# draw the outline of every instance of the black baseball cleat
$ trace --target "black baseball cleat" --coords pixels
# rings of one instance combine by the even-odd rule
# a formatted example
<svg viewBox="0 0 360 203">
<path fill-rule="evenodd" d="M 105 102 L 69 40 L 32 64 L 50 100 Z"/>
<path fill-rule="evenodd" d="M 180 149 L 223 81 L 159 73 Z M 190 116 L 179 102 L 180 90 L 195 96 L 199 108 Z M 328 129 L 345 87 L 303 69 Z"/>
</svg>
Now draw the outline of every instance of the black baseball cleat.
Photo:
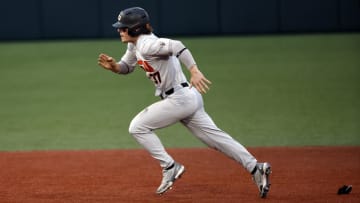
<svg viewBox="0 0 360 203">
<path fill-rule="evenodd" d="M 341 195 L 344 194 L 349 194 L 352 190 L 352 185 L 345 185 L 341 187 L 340 187 L 337 194 Z"/>
</svg>

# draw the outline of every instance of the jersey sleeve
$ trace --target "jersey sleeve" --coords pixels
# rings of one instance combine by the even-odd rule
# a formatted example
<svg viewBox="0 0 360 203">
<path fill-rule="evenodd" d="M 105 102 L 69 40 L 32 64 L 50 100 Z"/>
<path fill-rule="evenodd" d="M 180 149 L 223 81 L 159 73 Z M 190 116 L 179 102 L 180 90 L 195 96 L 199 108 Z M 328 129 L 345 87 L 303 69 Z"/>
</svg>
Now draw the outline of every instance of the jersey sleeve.
<svg viewBox="0 0 360 203">
<path fill-rule="evenodd" d="M 127 49 L 125 53 L 122 57 L 120 61 L 119 60 L 119 64 L 121 60 L 122 61 L 128 65 L 132 67 L 135 67 L 137 62 L 135 51 L 134 45 L 130 43 L 128 43 Z"/>
<path fill-rule="evenodd" d="M 175 56 L 189 69 L 196 63 L 191 53 L 190 52 L 181 41 L 164 38 L 159 38 L 155 39 L 150 39 L 144 43 L 144 44 L 141 49 L 142 54 L 145 58 L 146 59 L 150 59 L 153 57 L 159 57 L 161 58 L 171 56 Z"/>
<path fill-rule="evenodd" d="M 173 54 L 172 46 L 172 42 L 173 40 L 165 38 L 159 38 L 155 39 L 149 39 L 146 41 L 141 49 L 142 54 L 145 56 L 153 57 L 154 56 L 169 56 Z"/>
</svg>

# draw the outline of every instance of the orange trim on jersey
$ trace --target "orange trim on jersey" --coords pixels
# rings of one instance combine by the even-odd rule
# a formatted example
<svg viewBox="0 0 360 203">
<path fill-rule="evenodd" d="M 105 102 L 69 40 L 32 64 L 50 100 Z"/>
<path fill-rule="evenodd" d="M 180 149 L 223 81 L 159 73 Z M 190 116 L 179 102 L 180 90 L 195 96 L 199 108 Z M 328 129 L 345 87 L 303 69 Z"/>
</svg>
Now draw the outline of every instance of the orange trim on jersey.
<svg viewBox="0 0 360 203">
<path fill-rule="evenodd" d="M 136 62 L 145 70 L 143 71 L 150 72 L 154 72 L 155 70 L 147 61 L 139 60 Z"/>
</svg>

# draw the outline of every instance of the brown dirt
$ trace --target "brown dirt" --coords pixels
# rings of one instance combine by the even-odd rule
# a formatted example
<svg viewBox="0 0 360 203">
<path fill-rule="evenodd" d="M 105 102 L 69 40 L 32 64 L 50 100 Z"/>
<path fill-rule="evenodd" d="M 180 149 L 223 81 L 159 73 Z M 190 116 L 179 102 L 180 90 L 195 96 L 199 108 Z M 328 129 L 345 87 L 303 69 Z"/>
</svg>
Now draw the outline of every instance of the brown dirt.
<svg viewBox="0 0 360 203">
<path fill-rule="evenodd" d="M 154 195 L 155 190 L 160 182 L 161 172 L 157 162 L 142 150 L 70 151 L 5 152 L 0 152 L 0 202 L 88 202 L 202 202 L 344 202 L 360 202 L 360 147 L 316 147 L 294 148 L 284 147 L 272 148 L 249 148 L 249 151 L 257 157 L 259 161 L 266 161 L 271 162 L 273 171 L 271 178 L 272 185 L 267 199 L 260 199 L 256 188 L 247 172 L 236 163 L 223 155 L 213 150 L 204 148 L 196 149 L 170 149 L 169 151 L 175 159 L 186 166 L 186 172 L 181 179 L 176 182 L 173 189 L 161 196 Z M 337 195 L 337 189 L 345 184 L 350 184 L 354 187 L 349 195 Z"/>
</svg>

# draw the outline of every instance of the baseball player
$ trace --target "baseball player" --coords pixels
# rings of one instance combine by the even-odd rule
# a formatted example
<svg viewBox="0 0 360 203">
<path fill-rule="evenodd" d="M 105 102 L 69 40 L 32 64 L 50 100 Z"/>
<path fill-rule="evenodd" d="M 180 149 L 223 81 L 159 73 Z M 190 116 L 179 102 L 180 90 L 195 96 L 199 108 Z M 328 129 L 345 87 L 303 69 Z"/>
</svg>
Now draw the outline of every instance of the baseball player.
<svg viewBox="0 0 360 203">
<path fill-rule="evenodd" d="M 182 42 L 166 38 L 160 38 L 153 34 L 148 13 L 143 9 L 139 7 L 133 7 L 121 11 L 118 17 L 118 21 L 112 25 L 119 32 L 122 42 L 127 44 L 127 50 L 118 62 L 113 58 L 105 54 L 100 54 L 98 60 L 98 64 L 105 69 L 118 74 L 130 74 L 138 64 L 145 72 L 147 77 L 154 82 L 155 90 L 155 95 L 160 97 L 161 99 L 147 107 L 134 117 L 129 126 L 129 132 L 137 141 L 141 145 L 149 152 L 152 157 L 159 161 L 162 168 L 163 177 L 160 185 L 155 192 L 158 194 L 162 194 L 172 187 L 173 183 L 185 172 L 185 167 L 181 164 L 175 161 L 167 152 L 154 131 L 171 125 L 180 122 L 192 132 L 196 137 L 209 146 L 223 153 L 236 161 L 240 164 L 251 174 L 260 192 L 260 197 L 265 198 L 270 188 L 269 176 L 271 172 L 271 167 L 269 163 L 258 163 L 255 157 L 248 152 L 247 149 L 225 132 L 217 127 L 205 110 L 201 94 L 207 92 L 211 83 L 200 71 L 191 53 Z M 190 82 L 188 82 L 182 70 L 181 63 L 187 68 L 191 75 Z"/>
</svg>

